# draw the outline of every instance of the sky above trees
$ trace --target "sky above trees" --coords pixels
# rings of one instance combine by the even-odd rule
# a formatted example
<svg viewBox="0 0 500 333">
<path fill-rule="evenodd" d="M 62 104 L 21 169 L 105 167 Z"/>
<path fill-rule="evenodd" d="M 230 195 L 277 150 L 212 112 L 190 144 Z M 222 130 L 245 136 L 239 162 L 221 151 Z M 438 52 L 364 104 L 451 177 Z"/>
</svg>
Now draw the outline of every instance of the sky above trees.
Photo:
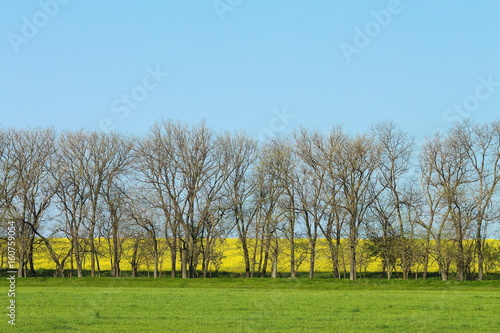
<svg viewBox="0 0 500 333">
<path fill-rule="evenodd" d="M 469 117 L 478 122 L 497 121 L 500 103 L 499 22 L 500 3 L 493 1 L 470 2 L 442 1 L 301 1 L 250 1 L 240 0 L 119 2 L 44 0 L 23 2 L 8 0 L 0 4 L 1 63 L 0 88 L 0 126 L 21 128 L 53 126 L 57 129 L 115 130 L 124 133 L 144 134 L 158 118 L 175 119 L 194 124 L 203 119 L 215 130 L 245 130 L 252 136 L 260 139 L 294 130 L 301 126 L 326 132 L 335 124 L 343 124 L 349 133 L 363 133 L 374 123 L 391 119 L 420 140 L 436 131 L 446 132 L 454 121 Z"/>
</svg>

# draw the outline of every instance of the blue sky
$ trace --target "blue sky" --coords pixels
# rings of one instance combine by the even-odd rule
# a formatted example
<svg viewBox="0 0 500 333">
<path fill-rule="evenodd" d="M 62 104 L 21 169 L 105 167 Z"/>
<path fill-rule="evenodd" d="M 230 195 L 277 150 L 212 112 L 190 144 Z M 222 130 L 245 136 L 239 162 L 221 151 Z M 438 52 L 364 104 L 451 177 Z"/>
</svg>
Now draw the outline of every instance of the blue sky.
<svg viewBox="0 0 500 333">
<path fill-rule="evenodd" d="M 328 131 L 332 125 L 341 124 L 351 133 L 362 133 L 377 121 L 392 120 L 419 139 L 438 131 L 446 131 L 453 120 L 469 117 L 479 122 L 498 120 L 500 107 L 500 1 L 396 1 L 265 1 L 261 0 L 143 1 L 44 0 L 40 1 L 3 0 L 0 5 L 0 127 L 39 127 L 52 126 L 59 130 L 74 129 L 103 130 L 111 128 L 124 133 L 143 134 L 158 118 L 176 119 L 195 124 L 204 119 L 215 130 L 244 130 L 256 137 L 271 133 L 285 133 L 301 126 Z"/>
</svg>

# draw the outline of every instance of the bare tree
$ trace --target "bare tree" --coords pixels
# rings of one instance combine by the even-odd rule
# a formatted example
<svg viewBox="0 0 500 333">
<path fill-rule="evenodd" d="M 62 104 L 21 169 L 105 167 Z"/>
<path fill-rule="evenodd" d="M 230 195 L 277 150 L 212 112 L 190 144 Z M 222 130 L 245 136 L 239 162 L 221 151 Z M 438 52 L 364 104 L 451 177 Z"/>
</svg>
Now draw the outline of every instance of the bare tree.
<svg viewBox="0 0 500 333">
<path fill-rule="evenodd" d="M 302 162 L 299 168 L 297 186 L 297 190 L 300 201 L 300 210 L 305 224 L 305 228 L 309 244 L 309 279 L 314 277 L 317 248 L 317 241 L 322 222 L 326 220 L 332 222 L 334 219 L 331 208 L 331 198 L 336 193 L 327 193 L 329 169 L 327 165 L 330 161 L 325 153 L 325 139 L 320 133 L 316 132 L 311 133 L 303 129 L 295 135 L 295 141 L 296 153 Z M 329 223 L 327 227 L 328 232 L 329 243 L 333 246 L 331 234 L 333 224 Z M 334 256 L 336 250 L 332 248 Z"/>
<path fill-rule="evenodd" d="M 245 277 L 250 278 L 252 270 L 250 254 L 248 241 L 249 233 L 257 211 L 257 205 L 252 204 L 251 199 L 254 194 L 256 184 L 255 179 L 251 177 L 252 168 L 257 158 L 257 142 L 244 134 L 236 134 L 228 138 L 229 142 L 226 148 L 232 158 L 229 162 L 233 164 L 233 171 L 229 176 L 228 180 L 225 185 L 225 191 L 228 203 L 231 208 L 230 216 L 234 219 L 234 223 L 243 252 L 243 256 L 245 269 Z"/>
<path fill-rule="evenodd" d="M 484 261 L 483 250 L 487 235 L 487 229 L 489 222 L 497 220 L 500 217 L 498 207 L 498 199 L 500 176 L 500 122 L 495 122 L 491 124 L 481 125 L 476 125 L 467 120 L 456 125 L 450 133 L 458 145 L 465 155 L 465 161 L 469 166 L 471 174 L 470 178 L 471 180 L 468 184 L 472 199 L 472 219 L 475 225 L 475 249 L 477 257 L 478 275 L 478 279 L 482 281 L 484 274 Z"/>
<path fill-rule="evenodd" d="M 313 141 L 315 144 L 311 148 L 314 153 L 312 163 L 318 164 L 324 168 L 326 172 L 326 178 L 324 190 L 326 210 L 325 221 L 319 226 L 327 241 L 332 263 L 333 276 L 341 278 L 340 267 L 340 260 L 342 249 L 341 241 L 345 234 L 343 234 L 344 227 L 348 220 L 348 214 L 342 205 L 343 200 L 341 188 L 342 188 L 339 176 L 341 170 L 338 163 L 339 156 L 338 154 L 349 139 L 347 135 L 343 132 L 341 127 L 334 127 L 324 139 L 319 138 Z"/>
<path fill-rule="evenodd" d="M 296 278 L 296 273 L 295 252 L 296 242 L 295 238 L 298 210 L 298 195 L 297 190 L 299 186 L 298 169 L 297 171 L 298 161 L 294 149 L 288 138 L 277 138 L 268 142 L 264 148 L 270 160 L 267 160 L 267 169 L 269 176 L 275 184 L 280 195 L 276 196 L 279 206 L 279 215 L 282 215 L 283 221 L 281 228 L 282 233 L 289 243 L 290 269 L 291 278 Z M 279 242 L 276 242 L 273 253 L 273 277 L 277 276 L 278 250 L 277 246 Z M 277 218 L 277 222 L 281 218 Z"/>
<path fill-rule="evenodd" d="M 196 273 L 196 268 L 200 254 L 200 239 L 203 228 L 214 204 L 219 197 L 222 187 L 231 173 L 226 169 L 230 167 L 229 158 L 229 152 L 224 152 L 219 149 L 213 133 L 203 124 L 193 127 L 170 121 L 164 121 L 155 125 L 139 149 L 139 153 L 142 154 L 142 169 L 147 183 L 154 188 L 164 211 L 167 221 L 174 221 L 171 231 L 177 233 L 177 225 L 181 228 L 177 238 L 180 240 L 182 278 L 195 277 Z"/>
<path fill-rule="evenodd" d="M 133 143 L 131 139 L 125 138 L 117 134 L 110 134 L 106 141 L 110 148 L 114 150 L 113 155 L 109 157 L 108 168 L 111 168 L 106 172 L 106 176 L 101 188 L 101 196 L 107 208 L 107 212 L 106 217 L 109 219 L 112 238 L 112 249 L 111 253 L 112 261 L 112 276 L 119 277 L 120 273 L 121 249 L 124 238 L 120 237 L 121 229 L 121 223 L 124 216 L 123 208 L 126 204 L 128 198 L 127 191 L 131 180 L 126 177 L 129 175 L 131 166 L 133 161 Z"/>
<path fill-rule="evenodd" d="M 401 130 L 392 122 L 387 122 L 375 125 L 372 130 L 379 145 L 380 149 L 380 184 L 382 191 L 374 202 L 373 208 L 374 214 L 379 221 L 382 230 L 381 243 L 381 248 L 384 265 L 388 279 L 390 279 L 393 268 L 395 264 L 395 259 L 399 257 L 404 271 L 403 278 L 408 278 L 408 270 L 410 266 L 411 259 L 409 255 L 410 248 L 408 248 L 411 243 L 407 241 L 407 237 L 411 237 L 407 228 L 407 220 L 404 211 L 411 212 L 412 207 L 415 203 L 407 200 L 403 200 L 403 194 L 402 190 L 408 180 L 407 176 L 411 166 L 411 160 L 413 152 L 414 140 Z M 407 196 L 407 198 L 413 198 L 413 196 Z"/>
<path fill-rule="evenodd" d="M 170 250 L 171 275 L 174 279 L 176 275 L 177 255 L 179 246 L 181 217 L 179 214 L 179 208 L 174 211 L 174 202 L 182 200 L 181 193 L 184 186 L 180 180 L 180 168 L 170 159 L 169 152 L 173 144 L 169 133 L 164 133 L 160 124 L 156 124 L 147 137 L 140 140 L 135 152 L 137 156 L 137 162 L 136 167 L 140 173 L 139 182 L 146 191 L 153 193 L 153 198 L 149 199 L 146 195 L 139 196 L 149 205 L 150 209 L 160 209 L 163 214 L 164 224 L 165 240 Z M 171 123 L 169 127 L 174 126 Z M 173 195 L 175 200 L 171 199 Z"/>
<path fill-rule="evenodd" d="M 431 202 L 439 202 L 440 206 L 432 207 L 432 209 L 440 208 L 441 221 L 435 234 L 437 258 L 443 279 L 448 277 L 447 267 L 449 267 L 449 256 L 443 252 L 443 232 L 448 231 L 454 240 L 455 259 L 457 266 L 457 278 L 461 280 L 465 279 L 468 267 L 464 245 L 464 240 L 469 232 L 473 218 L 472 214 L 474 203 L 470 198 L 470 194 L 467 190 L 469 184 L 473 181 L 470 164 L 467 159 L 467 153 L 454 136 L 443 138 L 438 135 L 425 143 L 423 149 L 421 163 L 427 189 L 435 188 L 430 194 L 438 197 L 427 200 Z"/>
<path fill-rule="evenodd" d="M 17 179 L 14 172 L 14 151 L 13 130 L 0 129 L 0 222 L 6 222 L 13 215 L 12 211 L 14 208 L 14 200 L 17 184 Z"/>
<path fill-rule="evenodd" d="M 96 262 L 98 259 L 98 254 L 96 250 L 94 239 L 95 238 L 96 226 L 98 222 L 97 216 L 100 202 L 104 188 L 107 183 L 112 183 L 113 179 L 119 174 L 127 163 L 129 163 L 129 153 L 131 149 L 131 143 L 123 140 L 121 136 L 115 133 L 105 133 L 92 132 L 88 133 L 83 133 L 87 137 L 85 141 L 86 145 L 85 150 L 87 155 L 85 156 L 87 164 L 84 170 L 84 177 L 89 190 L 90 214 L 87 226 L 89 233 L 91 276 L 95 276 L 96 266 Z"/>
<path fill-rule="evenodd" d="M 347 140 L 339 147 L 337 165 L 338 179 L 340 190 L 342 208 L 346 210 L 348 217 L 347 225 L 348 229 L 348 242 L 350 265 L 350 279 L 355 281 L 357 264 L 356 257 L 356 252 L 358 244 L 360 229 L 365 221 L 365 216 L 368 210 L 378 196 L 376 185 L 376 173 L 379 167 L 380 161 L 380 148 L 376 143 L 374 138 L 364 135 Z"/>
<path fill-rule="evenodd" d="M 90 209 L 90 195 L 86 180 L 84 177 L 84 170 L 87 164 L 86 157 L 87 154 L 85 144 L 86 137 L 83 132 L 75 133 L 67 132 L 60 135 L 58 142 L 58 147 L 54 167 L 51 171 L 53 179 L 56 183 L 56 194 L 57 198 L 56 202 L 63 217 L 65 222 L 63 229 L 71 243 L 72 247 L 71 260 L 75 259 L 78 277 L 83 277 L 83 266 L 85 247 L 83 230 L 84 220 L 88 217 Z"/>
<path fill-rule="evenodd" d="M 256 247 L 259 247 L 258 270 L 262 278 L 266 276 L 268 263 L 271 259 L 272 267 L 271 277 L 276 277 L 280 249 L 279 246 L 280 233 L 284 230 L 285 211 L 282 204 L 285 193 L 285 189 L 281 174 L 283 166 L 290 153 L 290 150 L 283 151 L 279 139 L 265 143 L 261 148 L 259 159 L 255 169 L 255 177 L 257 184 L 255 201 L 258 207 L 256 229 L 258 232 L 256 242 Z"/>
<path fill-rule="evenodd" d="M 50 165 L 54 151 L 55 132 L 51 129 L 35 129 L 33 130 L 11 130 L 3 140 L 8 142 L 7 147 L 3 149 L 9 152 L 9 157 L 5 158 L 7 164 L 3 167 L 4 173 L 4 183 L 2 190 L 4 197 L 4 210 L 9 220 L 16 221 L 19 266 L 18 276 L 36 275 L 33 260 L 33 249 L 35 238 L 39 233 L 44 215 L 48 209 L 54 194 L 54 187 L 49 176 Z"/>
<path fill-rule="evenodd" d="M 162 254 L 160 241 L 160 236 L 162 232 L 162 224 L 159 222 L 163 212 L 160 209 L 154 208 L 153 199 L 147 192 L 139 191 L 135 191 L 130 193 L 129 199 L 125 207 L 126 214 L 135 224 L 141 228 L 143 232 L 135 232 L 139 239 L 142 238 L 149 239 L 151 246 L 151 251 L 153 258 L 153 274 L 154 278 L 159 277 L 159 272 L 160 258 Z M 139 264 L 138 251 L 139 242 L 134 242 L 134 254 L 131 261 L 135 276 Z"/>
</svg>

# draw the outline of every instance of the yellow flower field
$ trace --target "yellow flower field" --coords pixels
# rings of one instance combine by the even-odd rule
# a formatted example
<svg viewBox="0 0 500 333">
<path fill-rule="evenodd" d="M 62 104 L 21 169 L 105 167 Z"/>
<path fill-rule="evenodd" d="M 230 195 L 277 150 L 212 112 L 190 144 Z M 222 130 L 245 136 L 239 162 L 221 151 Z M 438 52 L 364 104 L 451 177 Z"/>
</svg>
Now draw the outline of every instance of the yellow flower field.
<svg viewBox="0 0 500 333">
<path fill-rule="evenodd" d="M 219 270 L 223 272 L 244 273 L 243 253 L 238 239 L 225 239 L 217 248 L 219 266 L 215 267 L 212 263 L 211 271 Z M 358 272 L 378 272 L 383 271 L 381 260 L 363 253 L 364 243 L 362 240 L 359 245 L 358 264 Z M 318 240 L 315 272 L 332 272 L 332 267 L 326 241 L 322 239 Z M 309 263 L 308 244 L 306 239 L 297 239 L 296 244 L 296 262 L 298 272 L 309 272 Z M 55 269 L 55 264 L 51 258 L 44 244 L 38 244 L 35 249 L 35 256 L 34 261 L 35 269 Z M 106 239 L 98 239 L 99 265 L 100 270 L 107 271 L 111 269 L 109 245 Z M 279 244 L 280 250 L 278 265 L 278 272 L 285 273 L 290 271 L 289 245 L 288 240 L 280 240 Z M 131 271 L 130 259 L 132 252 L 132 240 L 124 240 L 122 257 L 120 265 L 122 271 Z M 147 246 L 142 246 L 139 254 L 142 259 L 138 271 L 153 271 L 153 257 L 147 250 Z M 160 262 L 160 271 L 170 271 L 170 254 L 163 239 L 159 239 L 161 255 Z M 61 257 L 69 251 L 70 247 L 68 239 L 54 239 L 53 247 Z M 340 259 L 342 271 L 348 272 L 348 258 L 346 252 Z M 438 268 L 435 260 L 430 260 L 429 272 L 437 272 Z M 489 244 L 500 249 L 500 240 L 488 240 Z M 90 269 L 90 262 L 88 254 L 84 262 L 84 269 Z M 251 256 L 253 256 L 254 243 L 250 239 L 249 244 Z M 422 265 L 412 267 L 412 272 L 422 271 Z M 65 269 L 71 269 L 71 262 L 68 258 L 65 264 Z M 493 272 L 500 272 L 499 267 L 495 266 Z M 268 263 L 268 273 L 271 269 L 272 264 Z M 72 267 L 77 268 L 74 262 Z"/>
<path fill-rule="evenodd" d="M 225 239 L 224 244 L 220 244 L 218 250 L 222 255 L 219 271 L 223 271 L 237 273 L 244 273 L 244 268 L 243 253 L 238 239 Z M 328 251 L 325 240 L 320 240 L 318 245 L 316 263 L 316 272 L 327 272 L 332 270 L 328 255 Z M 41 244 L 37 249 L 34 263 L 36 269 L 55 269 L 55 264 L 52 260 L 45 246 Z M 307 272 L 309 269 L 309 255 L 300 250 L 306 250 L 307 240 L 301 239 L 296 241 L 300 248 L 299 252 L 296 249 L 296 259 L 302 259 L 302 263 L 298 267 L 298 272 Z M 280 253 L 279 257 L 278 272 L 287 272 L 290 270 L 289 263 L 289 255 L 287 252 L 287 241 L 282 240 L 280 246 L 284 250 Z M 131 269 L 130 261 L 131 253 L 131 245 L 126 244 L 130 242 L 125 240 L 124 251 L 120 265 L 121 269 L 126 271 Z M 70 248 L 68 239 L 59 239 L 55 241 L 54 249 L 59 253 L 66 253 Z M 99 262 L 101 270 L 111 270 L 110 254 L 105 254 L 99 257 Z M 161 264 L 161 270 L 167 271 L 171 270 L 170 260 L 169 257 L 170 253 L 168 250 L 163 253 Z M 152 270 L 153 260 L 152 256 L 146 256 L 138 270 L 148 270 Z M 368 272 L 381 271 L 380 263 L 374 258 L 372 258 L 366 270 Z M 90 262 L 88 255 L 84 264 L 84 269 L 90 269 Z M 65 265 L 66 270 L 70 268 L 70 263 L 68 259 Z M 346 256 L 346 270 L 348 264 Z M 271 267 L 268 263 L 268 272 Z M 102 239 L 100 244 L 105 244 Z M 145 259 L 150 258 L 149 262 Z"/>
</svg>

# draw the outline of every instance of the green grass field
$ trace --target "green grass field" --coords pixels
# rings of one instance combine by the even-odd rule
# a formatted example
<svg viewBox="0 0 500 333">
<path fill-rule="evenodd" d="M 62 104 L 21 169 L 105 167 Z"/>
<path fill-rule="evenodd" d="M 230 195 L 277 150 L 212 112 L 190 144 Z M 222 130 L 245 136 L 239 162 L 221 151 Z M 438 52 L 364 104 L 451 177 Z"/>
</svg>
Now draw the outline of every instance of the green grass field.
<svg viewBox="0 0 500 333">
<path fill-rule="evenodd" d="M 17 280 L 17 324 L 15 328 L 7 323 L 8 317 L 2 314 L 1 332 L 218 332 L 500 332 L 500 281 L 473 281 L 467 282 L 427 280 L 408 281 L 400 280 L 374 280 L 362 279 L 355 281 L 324 279 L 311 280 L 305 279 L 196 279 L 192 280 L 170 279 L 88 278 L 76 279 L 33 278 Z M 6 310 L 8 300 L 3 301 Z"/>
</svg>

